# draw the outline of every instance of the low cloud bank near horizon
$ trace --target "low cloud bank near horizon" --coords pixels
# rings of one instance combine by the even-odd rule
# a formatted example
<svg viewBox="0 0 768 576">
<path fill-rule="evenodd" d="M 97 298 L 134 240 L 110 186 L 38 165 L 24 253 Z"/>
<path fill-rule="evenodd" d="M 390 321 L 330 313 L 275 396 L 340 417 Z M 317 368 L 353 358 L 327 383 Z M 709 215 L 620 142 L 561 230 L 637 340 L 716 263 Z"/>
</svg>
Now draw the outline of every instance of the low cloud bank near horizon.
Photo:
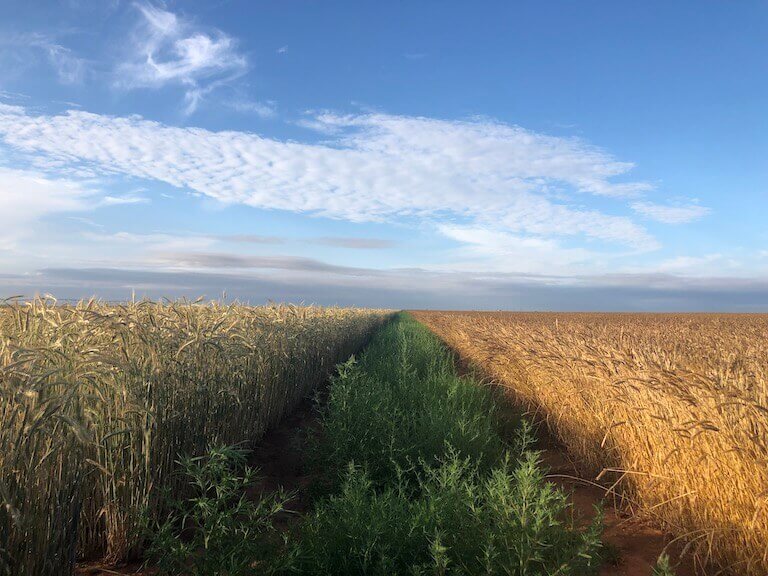
<svg viewBox="0 0 768 576">
<path fill-rule="evenodd" d="M 19 296 L 30 298 L 38 294 L 50 294 L 64 301 L 86 299 L 93 296 L 107 301 L 127 301 L 133 297 L 154 299 L 199 298 L 237 300 L 256 305 L 270 301 L 402 309 L 599 311 L 672 312 L 768 312 L 768 279 L 720 278 L 690 278 L 666 274 L 608 275 L 598 277 L 562 278 L 505 275 L 473 276 L 461 273 L 442 273 L 418 269 L 381 271 L 371 274 L 362 269 L 359 274 L 327 272 L 310 261 L 305 267 L 296 262 L 287 274 L 275 275 L 266 270 L 257 274 L 200 272 L 191 270 L 168 271 L 101 268 L 48 268 L 29 275 L 0 274 L 0 298 Z M 282 264 L 262 262 L 265 268 Z"/>
</svg>

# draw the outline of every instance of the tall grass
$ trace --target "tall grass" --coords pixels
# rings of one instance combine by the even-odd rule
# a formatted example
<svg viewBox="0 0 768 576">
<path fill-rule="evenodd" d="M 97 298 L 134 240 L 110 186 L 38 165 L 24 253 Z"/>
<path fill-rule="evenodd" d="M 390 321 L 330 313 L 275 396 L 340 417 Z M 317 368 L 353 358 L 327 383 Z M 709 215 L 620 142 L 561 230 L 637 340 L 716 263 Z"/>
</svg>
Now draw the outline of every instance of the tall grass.
<svg viewBox="0 0 768 576">
<path fill-rule="evenodd" d="M 179 454 L 201 454 L 210 443 L 229 444 L 257 440 L 266 429 L 278 421 L 340 362 L 359 349 L 389 314 L 381 311 L 284 306 L 257 307 L 179 302 L 106 305 L 92 300 L 73 306 L 58 306 L 50 299 L 14 304 L 0 308 L 0 501 L 0 573 L 18 575 L 69 574 L 77 557 L 104 557 L 108 562 L 128 559 L 140 552 L 142 527 L 146 519 L 161 512 L 159 495 L 164 489 L 184 493 L 183 480 L 175 473 Z"/>
<path fill-rule="evenodd" d="M 736 572 L 755 576 L 768 574 L 768 317 L 759 315 L 538 314 L 416 312 L 416 316 L 459 353 L 514 390 L 517 396 L 542 415 L 586 470 L 594 473 L 608 486 L 623 490 L 632 506 L 636 504 L 680 536 L 684 536 L 702 564 L 713 561 Z"/>
<path fill-rule="evenodd" d="M 331 384 L 328 401 L 322 413 L 322 443 L 316 447 L 316 466 L 332 475 L 330 494 L 318 500 L 312 513 L 304 521 L 291 551 L 294 573 L 365 575 L 416 574 L 586 575 L 595 573 L 600 563 L 600 517 L 587 527 L 574 520 L 566 494 L 545 481 L 535 453 L 528 451 L 530 440 L 521 426 L 518 437 L 507 443 L 498 435 L 499 424 L 491 395 L 474 381 L 456 374 L 452 355 L 429 331 L 403 315 L 380 331 L 360 359 L 343 366 Z"/>
</svg>

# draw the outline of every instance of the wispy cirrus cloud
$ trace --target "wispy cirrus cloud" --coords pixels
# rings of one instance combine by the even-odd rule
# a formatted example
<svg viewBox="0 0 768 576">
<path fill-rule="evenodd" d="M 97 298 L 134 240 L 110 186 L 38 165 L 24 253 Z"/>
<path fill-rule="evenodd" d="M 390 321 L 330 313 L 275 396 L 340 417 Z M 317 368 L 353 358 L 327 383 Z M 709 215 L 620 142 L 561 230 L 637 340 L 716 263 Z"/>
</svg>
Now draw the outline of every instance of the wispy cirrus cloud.
<svg viewBox="0 0 768 576">
<path fill-rule="evenodd" d="M 682 224 L 691 222 L 702 218 L 712 212 L 709 208 L 695 204 L 660 204 L 645 201 L 632 203 L 632 208 L 640 214 L 650 219 L 667 224 Z"/>
<path fill-rule="evenodd" d="M 77 56 L 69 49 L 59 44 L 48 42 L 40 46 L 46 51 L 48 58 L 55 70 L 60 81 L 65 84 L 76 84 L 80 83 L 84 80 L 87 69 L 87 61 L 83 58 Z"/>
<path fill-rule="evenodd" d="M 221 252 L 189 251 L 159 253 L 153 256 L 153 262 L 168 267 L 184 269 L 212 270 L 223 269 L 235 269 L 246 270 L 250 269 L 279 270 L 308 273 L 331 273 L 341 275 L 373 276 L 382 273 L 372 269 L 335 265 L 312 258 L 291 256 L 277 256 L 271 255 L 263 256 L 245 255 Z"/>
<path fill-rule="evenodd" d="M 40 59 L 36 56 L 42 54 L 49 65 L 53 68 L 60 83 L 65 84 L 79 84 L 84 80 L 89 68 L 88 60 L 78 55 L 71 49 L 63 45 L 57 36 L 35 32 L 33 33 L 19 33 L 0 39 L 0 45 L 6 49 L 17 53 L 17 58 L 24 61 Z"/>
<path fill-rule="evenodd" d="M 271 118 L 277 116 L 277 107 L 274 101 L 258 101 L 245 98 L 236 98 L 236 99 L 225 101 L 224 104 L 235 111 L 245 114 L 252 114 L 264 118 Z"/>
<path fill-rule="evenodd" d="M 651 187 L 647 183 L 624 181 L 632 164 L 618 161 L 608 153 L 577 139 L 552 137 L 490 120 L 455 121 L 381 114 L 338 115 L 316 114 L 313 121 L 333 134 L 321 142 L 280 141 L 250 133 L 173 127 L 135 117 L 113 117 L 72 110 L 62 115 L 34 115 L 19 107 L 0 108 L 0 136 L 7 144 L 62 172 L 85 171 L 160 181 L 225 203 L 299 212 L 355 222 L 443 222 L 454 219 L 469 227 L 534 238 L 577 237 L 636 250 L 652 250 L 659 243 L 632 218 L 583 207 L 583 195 L 606 196 L 619 203 Z"/>
<path fill-rule="evenodd" d="M 142 17 L 132 34 L 131 51 L 127 60 L 119 64 L 115 71 L 115 85 L 124 89 L 158 88 L 168 85 L 179 85 L 185 90 L 186 114 L 194 112 L 203 98 L 218 87 L 244 74 L 248 67 L 247 59 L 238 49 L 235 39 L 218 30 L 203 30 L 190 20 L 150 3 L 140 2 L 134 5 Z"/>
</svg>

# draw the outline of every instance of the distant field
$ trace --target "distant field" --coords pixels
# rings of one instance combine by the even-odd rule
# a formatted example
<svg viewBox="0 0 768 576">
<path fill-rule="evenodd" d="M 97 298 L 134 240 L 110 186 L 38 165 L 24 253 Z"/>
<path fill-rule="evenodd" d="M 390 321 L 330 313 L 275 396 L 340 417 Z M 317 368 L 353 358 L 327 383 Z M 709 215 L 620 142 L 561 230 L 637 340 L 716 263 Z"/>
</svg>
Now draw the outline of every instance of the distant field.
<svg viewBox="0 0 768 576">
<path fill-rule="evenodd" d="M 112 563 L 136 556 L 143 548 L 143 525 L 157 516 L 164 489 L 183 495 L 189 488 L 177 474 L 179 455 L 204 453 L 209 445 L 254 442 L 332 372 L 335 365 L 359 350 L 390 315 L 387 311 L 285 306 L 252 307 L 239 305 L 146 302 L 118 305 L 84 302 L 75 306 L 57 306 L 54 302 L 41 300 L 0 307 L 0 502 L 0 575 L 70 574 L 75 558 L 102 558 Z"/>
<path fill-rule="evenodd" d="M 540 414 L 585 470 L 597 475 L 604 485 L 622 490 L 632 507 L 664 523 L 676 535 L 685 537 L 701 562 L 710 560 L 743 574 L 768 575 L 768 315 L 631 314 L 415 312 L 414 316 L 485 373 L 512 389 L 519 399 Z"/>
</svg>

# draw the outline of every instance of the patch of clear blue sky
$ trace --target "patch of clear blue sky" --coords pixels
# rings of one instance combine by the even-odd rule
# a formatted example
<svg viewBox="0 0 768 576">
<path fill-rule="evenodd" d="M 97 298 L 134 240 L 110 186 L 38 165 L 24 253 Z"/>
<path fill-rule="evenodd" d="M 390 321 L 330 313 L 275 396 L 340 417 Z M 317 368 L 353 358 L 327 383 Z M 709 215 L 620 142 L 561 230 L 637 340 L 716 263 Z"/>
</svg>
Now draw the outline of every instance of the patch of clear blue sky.
<svg viewBox="0 0 768 576">
<path fill-rule="evenodd" d="M 654 1 L 526 2 L 490 1 L 326 2 L 232 1 L 167 2 L 164 7 L 236 38 L 251 64 L 247 74 L 235 85 L 218 90 L 190 117 L 181 113 L 182 88 L 117 92 L 106 82 L 60 83 L 55 75 L 21 62 L 0 83 L 0 89 L 26 95 L 19 103 L 49 112 L 66 109 L 71 101 L 90 112 L 120 116 L 136 114 L 168 124 L 253 132 L 269 137 L 307 141 L 323 138 L 293 123 L 307 110 L 355 111 L 372 109 L 394 114 L 460 119 L 480 115 L 548 134 L 579 137 L 637 165 L 629 177 L 654 183 L 665 197 L 695 198 L 713 210 L 709 217 L 679 227 L 644 223 L 663 242 L 667 256 L 765 250 L 768 246 L 764 223 L 768 200 L 768 4 L 763 1 Z M 127 210 L 101 210 L 102 223 L 114 229 L 173 229 L 190 231 L 287 235 L 367 234 L 392 239 L 419 235 L 418 229 L 313 220 L 296 214 L 237 209 L 218 210 L 156 199 L 151 205 L 132 208 L 142 219 L 129 218 Z M 92 63 L 97 78 L 103 62 L 119 59 L 121 45 L 137 17 L 129 2 L 112 9 L 107 2 L 1 2 L 0 35 L 46 33 Z M 218 98 L 276 102 L 277 116 L 264 118 L 215 105 Z M 405 251 L 391 263 L 416 265 L 420 253 Z M 371 255 L 344 253 L 348 263 L 357 264 Z M 319 257 L 332 249 L 312 247 L 307 254 Z M 598 208 L 612 201 L 590 198 L 589 205 Z M 422 238 L 422 249 L 427 250 L 438 240 Z M 386 267 L 388 257 L 381 253 L 376 263 Z M 155 194 L 168 187 L 149 185 Z"/>
</svg>

